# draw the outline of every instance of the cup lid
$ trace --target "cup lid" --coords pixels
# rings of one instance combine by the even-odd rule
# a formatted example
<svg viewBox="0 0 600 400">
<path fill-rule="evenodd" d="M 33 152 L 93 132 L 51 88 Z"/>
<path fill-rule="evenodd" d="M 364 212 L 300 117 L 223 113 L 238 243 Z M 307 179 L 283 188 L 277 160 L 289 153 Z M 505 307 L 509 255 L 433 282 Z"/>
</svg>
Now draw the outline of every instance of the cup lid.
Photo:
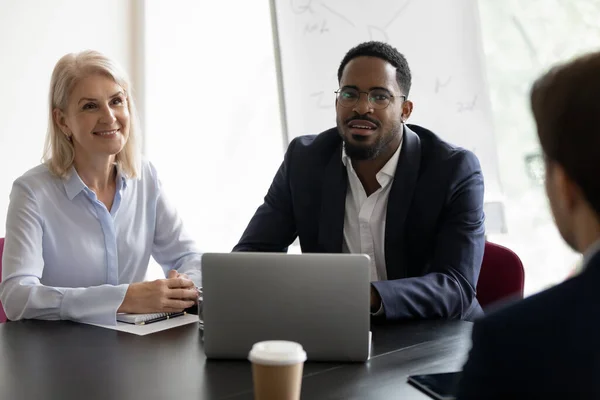
<svg viewBox="0 0 600 400">
<path fill-rule="evenodd" d="M 266 341 L 255 343 L 249 353 L 248 359 L 252 362 L 267 365 L 288 365 L 295 364 L 306 361 L 307 356 L 301 344 L 292 341 L 274 340 L 272 341 Z"/>
</svg>

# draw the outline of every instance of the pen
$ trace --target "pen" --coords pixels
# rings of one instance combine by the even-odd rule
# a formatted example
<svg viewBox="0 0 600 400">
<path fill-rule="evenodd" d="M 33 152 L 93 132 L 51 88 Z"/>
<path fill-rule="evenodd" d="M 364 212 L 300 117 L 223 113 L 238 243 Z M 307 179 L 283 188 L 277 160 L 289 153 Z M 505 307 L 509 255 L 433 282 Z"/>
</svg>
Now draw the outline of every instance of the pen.
<svg viewBox="0 0 600 400">
<path fill-rule="evenodd" d="M 142 322 L 137 323 L 137 325 L 143 325 L 168 319 L 184 315 L 186 314 L 185 310 L 184 312 L 173 313 L 169 315 L 164 316 L 149 320 L 145 321 L 140 321 Z"/>
</svg>

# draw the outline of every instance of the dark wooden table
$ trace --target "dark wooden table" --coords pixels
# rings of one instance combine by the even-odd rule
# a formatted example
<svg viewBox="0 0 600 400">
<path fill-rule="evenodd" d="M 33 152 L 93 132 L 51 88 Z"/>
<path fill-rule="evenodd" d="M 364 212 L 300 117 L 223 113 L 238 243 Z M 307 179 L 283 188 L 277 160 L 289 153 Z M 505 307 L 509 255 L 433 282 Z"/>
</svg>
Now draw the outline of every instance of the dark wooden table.
<svg viewBox="0 0 600 400">
<path fill-rule="evenodd" d="M 221 361 L 205 360 L 199 328 L 193 324 L 145 336 L 141 336 L 70 322 L 21 321 L 0 324 L 0 399 L 107 399 L 252 399 L 252 384 L 250 363 L 246 361 Z M 407 375 L 458 370 L 465 361 L 470 344 L 471 323 L 458 321 L 429 321 L 416 323 L 373 326 L 373 350 L 371 360 L 364 364 L 310 363 L 305 364 L 302 392 L 302 399 L 427 399 L 427 397 L 406 383 Z"/>
</svg>

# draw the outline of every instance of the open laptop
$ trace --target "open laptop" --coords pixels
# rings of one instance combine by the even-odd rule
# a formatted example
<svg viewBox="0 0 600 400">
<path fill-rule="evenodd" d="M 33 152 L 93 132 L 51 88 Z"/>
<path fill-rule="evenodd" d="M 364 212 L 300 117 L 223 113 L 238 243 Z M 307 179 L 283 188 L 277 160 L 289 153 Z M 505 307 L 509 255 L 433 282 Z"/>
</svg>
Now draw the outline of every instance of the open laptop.
<svg viewBox="0 0 600 400">
<path fill-rule="evenodd" d="M 308 360 L 333 361 L 366 361 L 370 356 L 370 287 L 369 256 L 356 254 L 309 254 L 293 255 L 281 253 L 240 253 L 205 253 L 202 259 L 203 291 L 202 315 L 204 323 L 204 350 L 207 358 L 246 359 L 253 343 L 266 340 L 290 340 L 300 343 L 307 353 Z"/>
</svg>

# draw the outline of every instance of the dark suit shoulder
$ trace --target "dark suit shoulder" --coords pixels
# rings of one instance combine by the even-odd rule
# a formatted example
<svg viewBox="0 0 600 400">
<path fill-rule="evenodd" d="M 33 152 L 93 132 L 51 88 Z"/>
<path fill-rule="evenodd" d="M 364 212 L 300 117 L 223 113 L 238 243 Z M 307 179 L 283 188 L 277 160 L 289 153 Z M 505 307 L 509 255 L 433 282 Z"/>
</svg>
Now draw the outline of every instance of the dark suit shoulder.
<svg viewBox="0 0 600 400">
<path fill-rule="evenodd" d="M 471 151 L 459 146 L 450 143 L 444 140 L 432 131 L 418 125 L 410 124 L 405 125 L 414 133 L 418 136 L 421 143 L 421 154 L 424 166 L 451 168 L 460 167 L 472 171 L 481 169 L 479 161 L 476 155 Z"/>
<path fill-rule="evenodd" d="M 307 135 L 296 137 L 290 144 L 290 149 L 293 153 L 293 157 L 296 158 L 297 156 L 306 157 L 310 159 L 322 158 L 328 161 L 333 152 L 337 151 L 340 147 L 342 142 L 341 138 L 338 133 L 337 128 L 331 128 L 317 135 Z"/>
<path fill-rule="evenodd" d="M 410 124 L 406 124 L 407 127 L 418 136 L 421 141 L 423 147 L 429 150 L 440 154 L 444 154 L 450 156 L 454 154 L 467 153 L 471 153 L 471 152 L 462 147 L 455 145 L 444 140 L 435 133 L 428 129 L 418 125 Z"/>
<path fill-rule="evenodd" d="M 600 387 L 596 378 L 598 373 L 600 354 L 597 344 L 600 333 L 600 294 L 597 290 L 600 279 L 600 264 L 593 268 L 588 267 L 582 274 L 545 291 L 489 315 L 475 324 L 473 335 L 473 347 L 468 361 L 463 370 L 463 381 L 458 399 L 498 398 L 598 398 Z"/>
<path fill-rule="evenodd" d="M 597 308 L 589 309 L 593 303 L 597 305 L 600 299 L 600 294 L 596 294 L 595 286 L 600 285 L 600 269 L 596 268 L 551 288 L 493 313 L 478 322 L 482 329 L 488 332 L 492 332 L 499 337 L 509 338 L 513 341 L 521 341 L 526 345 L 532 339 L 539 341 L 540 337 L 561 336 L 570 336 L 577 333 L 568 330 L 577 330 L 577 320 L 580 315 L 583 320 L 600 317 L 600 312 Z M 594 323 L 597 329 L 599 325 Z"/>
</svg>

